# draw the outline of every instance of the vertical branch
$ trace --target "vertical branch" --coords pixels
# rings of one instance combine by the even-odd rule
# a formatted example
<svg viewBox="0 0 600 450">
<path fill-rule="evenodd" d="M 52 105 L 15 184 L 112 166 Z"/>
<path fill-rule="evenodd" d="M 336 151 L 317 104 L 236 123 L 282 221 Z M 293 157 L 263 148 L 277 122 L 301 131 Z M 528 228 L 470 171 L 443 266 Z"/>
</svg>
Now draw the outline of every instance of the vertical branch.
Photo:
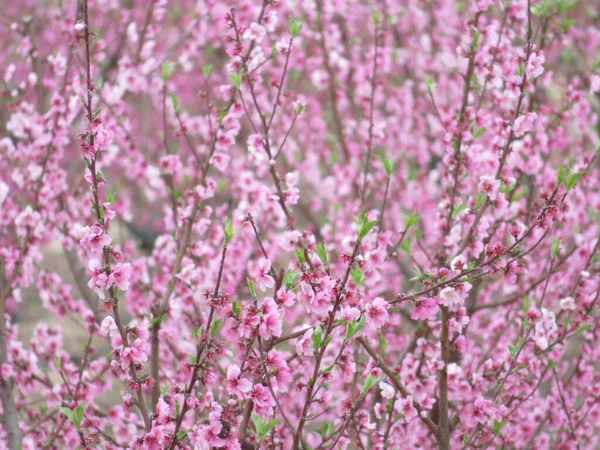
<svg viewBox="0 0 600 450">
<path fill-rule="evenodd" d="M 14 395 L 14 384 L 12 379 L 8 378 L 6 379 L 0 379 L 0 397 L 2 401 L 3 415 L 3 423 L 6 429 L 7 437 L 8 450 L 21 450 L 21 434 L 18 423 L 17 412 Z M 2 284 L 0 287 L 0 367 L 4 364 L 8 362 L 8 331 L 6 325 L 6 301 L 10 291 L 10 285 L 4 274 L 4 262 L 0 263 L 0 280 Z"/>
<path fill-rule="evenodd" d="M 449 328 L 448 324 L 449 316 L 448 306 L 441 306 L 441 316 L 442 321 L 441 332 L 441 358 L 444 365 L 439 374 L 439 400 L 438 404 L 439 408 L 439 434 L 438 441 L 440 450 L 450 450 L 449 442 L 450 434 L 448 416 L 448 371 L 447 367 L 449 360 Z"/>
<path fill-rule="evenodd" d="M 83 11 L 85 27 L 84 30 L 86 75 L 87 101 L 85 106 L 89 125 L 94 119 L 92 105 L 92 94 L 95 89 L 91 74 L 90 30 L 88 8 L 88 0 L 83 0 Z M 92 190 L 94 210 L 96 214 L 96 219 L 104 231 L 105 224 L 104 216 L 99 196 L 99 178 L 96 169 L 96 159 L 95 157 L 89 161 L 86 158 L 86 164 L 90 172 L 92 180 L 91 186 Z M 136 387 L 137 395 L 137 404 L 144 422 L 146 431 L 151 431 L 152 425 L 140 383 L 133 363 L 129 368 L 130 376 Z M 108 290 L 112 307 L 115 323 L 118 328 L 124 348 L 129 345 L 127 333 L 122 323 L 118 307 L 118 298 L 116 292 L 116 288 L 113 286 Z M 110 248 L 105 246 L 103 249 L 103 263 L 109 273 L 111 269 L 110 262 Z M 94 133 L 88 133 L 89 144 L 93 149 L 94 143 Z"/>
</svg>

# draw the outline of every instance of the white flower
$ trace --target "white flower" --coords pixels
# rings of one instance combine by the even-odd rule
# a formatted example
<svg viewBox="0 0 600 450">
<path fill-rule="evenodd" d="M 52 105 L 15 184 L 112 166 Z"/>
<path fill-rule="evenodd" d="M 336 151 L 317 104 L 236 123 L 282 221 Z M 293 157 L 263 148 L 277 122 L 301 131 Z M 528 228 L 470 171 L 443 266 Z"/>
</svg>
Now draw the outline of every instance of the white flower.
<svg viewBox="0 0 600 450">
<path fill-rule="evenodd" d="M 382 381 L 382 382 L 378 383 L 381 390 L 381 396 L 386 399 L 390 399 L 393 398 L 395 392 L 394 388 L 390 385 Z"/>
<path fill-rule="evenodd" d="M 568 310 L 575 310 L 576 308 L 574 299 L 571 297 L 567 297 L 560 300 L 560 305 L 561 309 Z"/>
</svg>

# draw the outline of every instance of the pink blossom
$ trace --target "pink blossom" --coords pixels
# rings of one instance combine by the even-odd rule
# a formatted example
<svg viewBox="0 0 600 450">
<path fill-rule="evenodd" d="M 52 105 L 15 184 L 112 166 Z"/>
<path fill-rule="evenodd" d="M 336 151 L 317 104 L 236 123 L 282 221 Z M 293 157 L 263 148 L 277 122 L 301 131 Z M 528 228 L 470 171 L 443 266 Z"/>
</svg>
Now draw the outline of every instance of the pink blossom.
<svg viewBox="0 0 600 450">
<path fill-rule="evenodd" d="M 416 305 L 413 309 L 411 313 L 411 318 L 414 320 L 435 320 L 437 313 L 438 309 L 438 304 L 440 299 L 436 297 L 432 297 L 428 298 L 422 298 L 417 301 Z"/>
<path fill-rule="evenodd" d="M 103 228 L 97 224 L 90 227 L 85 227 L 86 234 L 81 240 L 80 242 L 83 247 L 92 251 L 98 254 L 102 252 L 104 247 L 110 245 L 112 238 L 104 232 Z"/>
<path fill-rule="evenodd" d="M 377 297 L 372 303 L 366 305 L 366 321 L 369 326 L 373 328 L 380 328 L 385 324 L 388 319 L 389 315 L 387 311 L 387 303 L 382 297 Z"/>
<path fill-rule="evenodd" d="M 480 182 L 478 186 L 481 192 L 489 196 L 490 200 L 494 200 L 497 198 L 499 186 L 500 186 L 500 181 L 489 175 L 484 176 L 480 177 Z"/>
<path fill-rule="evenodd" d="M 239 398 L 243 398 L 252 388 L 252 383 L 248 380 L 240 377 L 240 368 L 236 365 L 230 365 L 227 370 L 227 380 L 230 394 L 234 395 Z"/>
<path fill-rule="evenodd" d="M 130 281 L 131 271 L 132 271 L 131 264 L 127 263 L 119 263 L 114 266 L 108 278 L 107 287 L 108 288 L 112 287 L 113 285 L 124 291 L 128 289 L 130 284 L 129 279 Z"/>
</svg>

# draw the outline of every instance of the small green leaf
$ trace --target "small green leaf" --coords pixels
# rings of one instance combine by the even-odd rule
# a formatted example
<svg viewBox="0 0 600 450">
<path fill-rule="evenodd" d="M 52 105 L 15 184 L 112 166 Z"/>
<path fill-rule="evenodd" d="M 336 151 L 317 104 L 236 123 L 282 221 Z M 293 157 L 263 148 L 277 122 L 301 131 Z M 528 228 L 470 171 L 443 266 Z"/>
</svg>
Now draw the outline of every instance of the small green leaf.
<svg viewBox="0 0 600 450">
<path fill-rule="evenodd" d="M 233 227 L 232 225 L 232 221 L 228 218 L 230 217 L 226 217 L 225 220 L 224 232 L 225 234 L 225 245 L 227 246 L 230 242 L 234 235 Z"/>
<path fill-rule="evenodd" d="M 380 379 L 379 377 L 375 377 L 371 374 L 369 374 L 363 385 L 361 390 L 361 394 L 365 394 L 371 387 L 377 383 Z"/>
<path fill-rule="evenodd" d="M 567 167 L 563 167 L 559 169 L 557 177 L 557 184 L 559 184 L 563 183 L 566 178 L 569 174 L 571 170 L 571 169 L 568 165 Z"/>
<path fill-rule="evenodd" d="M 365 317 L 363 316 L 362 315 L 358 321 L 355 319 L 347 324 L 346 339 L 349 340 L 353 337 L 364 327 L 365 323 Z"/>
<path fill-rule="evenodd" d="M 304 109 L 305 107 L 305 105 L 301 103 L 298 103 L 296 111 L 296 115 L 300 115 Z"/>
<path fill-rule="evenodd" d="M 473 137 L 476 139 L 487 131 L 487 129 L 482 127 L 482 128 L 474 126 L 472 130 Z"/>
<path fill-rule="evenodd" d="M 58 369 L 61 369 L 62 365 L 62 362 L 59 356 L 58 355 L 54 355 L 55 364 Z"/>
<path fill-rule="evenodd" d="M 522 309 L 523 312 L 526 313 L 529 311 L 531 305 L 531 301 L 529 297 L 525 296 L 523 300 Z"/>
<path fill-rule="evenodd" d="M 231 309 L 233 314 L 236 316 L 234 317 L 240 318 L 240 316 L 242 309 L 242 305 L 241 301 L 234 301 L 233 300 Z"/>
<path fill-rule="evenodd" d="M 243 74 L 242 70 L 241 70 L 237 73 L 230 72 L 229 75 L 234 85 L 239 90 L 242 82 L 242 78 Z"/>
<path fill-rule="evenodd" d="M 171 68 L 168 62 L 163 62 L 161 68 L 162 66 L 162 74 L 163 82 L 166 82 L 171 74 Z"/>
<path fill-rule="evenodd" d="M 427 89 L 430 90 L 437 88 L 437 84 L 432 80 L 432 78 L 427 75 L 424 75 L 424 79 L 425 83 Z"/>
<path fill-rule="evenodd" d="M 367 215 L 365 214 L 363 218 L 363 220 L 359 230 L 359 234 L 358 236 L 361 241 L 373 228 L 378 222 L 378 220 L 369 221 Z"/>
<path fill-rule="evenodd" d="M 394 160 L 392 159 L 386 158 L 385 154 L 380 154 L 380 159 L 383 165 L 385 170 L 388 177 L 393 173 L 394 165 Z"/>
<path fill-rule="evenodd" d="M 177 111 L 178 109 L 178 101 L 177 97 L 175 93 L 171 93 L 170 96 L 173 106 L 174 110 Z"/>
<path fill-rule="evenodd" d="M 287 290 L 294 290 L 296 287 L 296 279 L 298 276 L 298 272 L 289 270 L 284 273 L 283 283 Z"/>
<path fill-rule="evenodd" d="M 585 172 L 575 172 L 577 173 L 573 173 L 569 174 L 566 180 L 565 185 L 567 189 L 568 190 L 572 189 L 576 184 L 583 176 Z"/>
<path fill-rule="evenodd" d="M 517 344 L 513 345 L 509 344 L 508 347 L 512 360 L 516 358 L 517 354 L 523 345 L 524 341 L 522 337 L 519 337 Z"/>
<path fill-rule="evenodd" d="M 321 241 L 316 245 L 315 252 L 319 257 L 322 262 L 327 266 L 328 265 L 327 256 L 327 251 L 324 242 Z"/>
<path fill-rule="evenodd" d="M 210 328 L 211 336 L 214 338 L 216 335 L 219 329 L 222 319 L 214 319 L 212 323 Z"/>
<path fill-rule="evenodd" d="M 493 434 L 496 436 L 498 436 L 501 430 L 507 422 L 509 420 L 505 418 L 506 419 L 500 420 L 502 421 L 495 420 L 492 427 Z"/>
<path fill-rule="evenodd" d="M 576 332 L 578 335 L 582 335 L 584 332 L 593 328 L 593 325 L 591 324 L 582 324 L 576 331 Z"/>
<path fill-rule="evenodd" d="M 376 28 L 380 26 L 381 22 L 381 12 L 371 7 L 371 14 L 373 21 L 374 24 Z"/>
<path fill-rule="evenodd" d="M 294 250 L 296 251 L 297 258 L 300 265 L 304 264 L 305 260 L 305 254 L 303 249 L 298 249 Z"/>
<path fill-rule="evenodd" d="M 364 272 L 361 268 L 357 266 L 358 267 L 353 267 L 350 272 L 350 274 L 355 282 L 356 286 L 361 286 L 364 284 L 365 280 L 364 276 Z"/>
<path fill-rule="evenodd" d="M 302 25 L 300 21 L 292 17 L 290 17 L 289 22 L 289 29 L 290 33 L 293 38 L 299 35 L 302 29 Z"/>
<path fill-rule="evenodd" d="M 59 407 L 59 410 L 73 422 L 78 429 L 81 427 L 81 424 L 84 417 L 85 411 L 86 402 L 84 401 L 77 405 L 77 407 L 73 410 L 63 407 Z"/>
<path fill-rule="evenodd" d="M 322 335 L 322 329 L 320 325 L 318 325 L 313 331 L 311 338 L 312 339 L 313 349 L 318 350 L 321 346 L 323 344 Z"/>
<path fill-rule="evenodd" d="M 552 238 L 551 249 L 551 254 L 552 258 L 556 258 L 559 254 L 562 243 L 562 240 L 558 239 L 553 236 Z"/>
<path fill-rule="evenodd" d="M 208 79 L 213 69 L 213 65 L 211 64 L 203 64 L 202 67 L 204 77 Z"/>
<path fill-rule="evenodd" d="M 256 297 L 256 294 L 254 282 L 252 279 L 248 278 L 247 277 L 247 282 L 249 289 L 250 293 L 252 297 Z"/>
</svg>

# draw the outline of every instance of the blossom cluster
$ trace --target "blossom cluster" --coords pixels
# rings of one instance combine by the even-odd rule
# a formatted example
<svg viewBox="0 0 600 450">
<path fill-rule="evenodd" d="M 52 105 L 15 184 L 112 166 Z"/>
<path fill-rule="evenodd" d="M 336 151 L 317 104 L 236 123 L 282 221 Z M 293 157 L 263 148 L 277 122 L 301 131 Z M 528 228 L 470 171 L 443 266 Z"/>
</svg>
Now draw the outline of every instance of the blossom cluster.
<svg viewBox="0 0 600 450">
<path fill-rule="evenodd" d="M 600 59 L 600 14 L 591 0 L 360 1 L 204 0 L 86 0 L 55 2 L 22 1 L 5 4 L 1 23 L 0 216 L 0 450 L 63 449 L 306 449 L 489 448 L 592 449 L 600 447 L 600 316 Z"/>
</svg>

